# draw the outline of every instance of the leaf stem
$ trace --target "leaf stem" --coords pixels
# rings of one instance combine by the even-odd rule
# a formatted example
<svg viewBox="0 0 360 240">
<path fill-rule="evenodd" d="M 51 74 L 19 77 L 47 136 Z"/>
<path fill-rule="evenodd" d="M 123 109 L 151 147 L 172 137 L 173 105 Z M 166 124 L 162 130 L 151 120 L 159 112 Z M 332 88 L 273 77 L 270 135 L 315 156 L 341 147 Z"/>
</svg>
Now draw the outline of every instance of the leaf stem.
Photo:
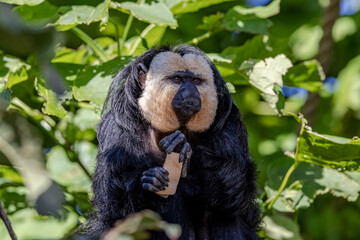
<svg viewBox="0 0 360 240">
<path fill-rule="evenodd" d="M 129 15 L 130 14 L 128 18 L 123 32 L 122 35 L 120 43 L 121 50 L 123 50 L 125 42 L 126 42 L 129 31 L 133 21 L 134 17 L 131 13 L 130 11 Z"/>
<path fill-rule="evenodd" d="M 113 18 L 110 17 L 109 20 L 114 26 L 115 28 L 115 35 L 117 44 L 118 56 L 122 55 L 121 54 L 121 39 L 119 35 L 119 30 L 118 26 Z"/>
<path fill-rule="evenodd" d="M 89 47 L 93 49 L 96 55 L 100 58 L 101 62 L 105 62 L 109 61 L 109 59 L 104 53 L 102 48 L 97 44 L 95 42 L 92 38 L 83 31 L 77 27 L 73 27 L 71 30 L 71 31 L 88 45 L 89 45 Z"/>
<path fill-rule="evenodd" d="M 211 37 L 212 33 L 213 32 L 206 32 L 205 34 L 201 35 L 190 40 L 185 43 L 187 44 L 198 44 L 198 43 Z"/>
<path fill-rule="evenodd" d="M 154 24 L 149 24 L 142 32 L 138 38 L 137 36 L 137 38 L 133 44 L 129 52 L 129 55 L 133 55 L 141 41 L 156 25 Z"/>
<path fill-rule="evenodd" d="M 0 216 L 4 223 L 12 240 L 17 240 L 17 237 L 12 227 L 11 221 L 9 219 L 5 211 L 1 201 L 0 202 Z"/>
<path fill-rule="evenodd" d="M 291 175 L 298 165 L 297 161 L 295 161 L 290 167 L 285 175 L 285 176 L 277 193 L 275 196 L 268 205 L 267 207 L 269 211 L 273 206 L 274 204 L 281 194 L 285 188 L 289 179 Z"/>
</svg>

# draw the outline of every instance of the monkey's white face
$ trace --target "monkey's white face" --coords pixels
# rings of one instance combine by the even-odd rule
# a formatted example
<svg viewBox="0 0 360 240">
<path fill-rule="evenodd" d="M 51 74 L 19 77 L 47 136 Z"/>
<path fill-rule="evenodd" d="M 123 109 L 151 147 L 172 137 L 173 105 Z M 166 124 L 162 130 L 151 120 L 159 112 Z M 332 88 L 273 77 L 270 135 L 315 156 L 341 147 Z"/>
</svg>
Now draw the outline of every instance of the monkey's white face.
<svg viewBox="0 0 360 240">
<path fill-rule="evenodd" d="M 206 60 L 201 56 L 193 54 L 187 54 L 183 56 L 172 52 L 164 52 L 155 56 L 152 61 L 148 72 L 146 76 L 145 88 L 138 101 L 142 114 L 151 124 L 154 128 L 162 132 L 171 132 L 179 129 L 181 125 L 175 112 L 172 105 L 173 99 L 181 86 L 172 82 L 168 77 L 179 71 L 189 71 L 198 76 L 203 80 L 201 84 L 196 86 L 201 98 L 201 107 L 200 111 L 196 113 L 185 123 L 185 127 L 189 130 L 195 132 L 201 132 L 206 131 L 214 120 L 216 113 L 218 102 L 215 84 L 212 71 Z"/>
</svg>

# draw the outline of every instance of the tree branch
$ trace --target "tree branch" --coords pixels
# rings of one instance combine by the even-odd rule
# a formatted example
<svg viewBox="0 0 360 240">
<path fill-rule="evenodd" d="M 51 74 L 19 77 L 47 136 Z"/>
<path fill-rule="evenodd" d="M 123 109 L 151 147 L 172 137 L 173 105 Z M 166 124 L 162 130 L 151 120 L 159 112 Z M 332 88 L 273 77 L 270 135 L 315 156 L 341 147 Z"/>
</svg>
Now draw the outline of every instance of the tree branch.
<svg viewBox="0 0 360 240">
<path fill-rule="evenodd" d="M 5 211 L 1 201 L 0 202 L 0 216 L 3 221 L 4 222 L 10 236 L 12 240 L 17 240 L 17 237 L 14 231 L 13 230 L 11 222 L 8 217 Z"/>
</svg>

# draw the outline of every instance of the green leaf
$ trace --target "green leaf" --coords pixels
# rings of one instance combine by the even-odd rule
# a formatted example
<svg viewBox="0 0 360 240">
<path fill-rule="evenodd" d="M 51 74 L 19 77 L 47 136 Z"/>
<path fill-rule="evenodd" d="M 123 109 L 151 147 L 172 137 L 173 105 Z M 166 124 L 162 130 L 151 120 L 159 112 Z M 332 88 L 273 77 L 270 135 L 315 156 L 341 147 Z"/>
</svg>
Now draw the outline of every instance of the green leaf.
<svg viewBox="0 0 360 240">
<path fill-rule="evenodd" d="M 151 5 L 145 3 L 141 4 L 137 4 L 132 2 L 124 2 L 120 4 L 115 4 L 116 8 L 122 8 L 126 9 L 130 11 L 132 15 L 142 21 L 155 24 L 161 26 L 169 26 L 174 29 L 178 26 L 177 22 L 173 16 L 173 15 L 166 5 L 162 3 L 151 2 Z"/>
<path fill-rule="evenodd" d="M 8 4 L 25 5 L 31 5 L 29 6 L 37 5 L 45 1 L 46 0 L 0 0 L 0 2 L 8 3 Z"/>
<path fill-rule="evenodd" d="M 75 99 L 79 101 L 90 101 L 100 108 L 103 104 L 107 95 L 108 90 L 110 85 L 112 81 L 113 74 L 122 68 L 127 62 L 127 58 L 117 58 L 98 66 L 89 66 L 84 69 L 84 71 L 80 72 L 77 77 L 72 88 Z"/>
<path fill-rule="evenodd" d="M 308 208 L 313 202 L 316 197 L 330 192 L 332 195 L 345 198 L 349 201 L 354 201 L 358 199 L 360 188 L 360 181 L 356 181 L 360 178 L 360 172 L 339 172 L 333 169 L 312 164 L 306 163 L 300 163 L 292 174 L 289 180 L 291 184 L 287 187 L 284 190 L 273 206 L 274 209 L 283 212 L 294 212 L 301 208 Z M 287 159 L 280 159 L 271 164 L 267 170 L 268 180 L 265 189 L 268 199 L 273 198 L 276 194 L 279 187 L 287 170 L 292 163 Z"/>
<path fill-rule="evenodd" d="M 268 29 L 271 25 L 271 21 L 267 19 L 260 18 L 252 14 L 242 14 L 239 10 L 239 6 L 236 6 L 228 11 L 225 15 L 224 18 L 224 25 L 227 30 L 232 31 L 241 31 L 256 34 L 266 34 L 268 33 Z"/>
<path fill-rule="evenodd" d="M 282 53 L 286 55 L 290 55 L 290 49 L 288 45 L 288 39 L 284 38 L 284 39 L 277 38 L 265 35 L 258 35 L 245 42 L 242 46 L 238 47 L 228 47 L 221 53 L 225 55 L 235 56 L 233 59 L 233 63 L 235 67 L 239 67 L 245 60 L 252 59 L 263 59 L 269 57 L 274 57 L 277 55 Z"/>
<path fill-rule="evenodd" d="M 334 97 L 334 114 L 336 118 L 340 118 L 344 116 L 349 109 L 351 109 L 355 111 L 360 112 L 360 93 L 359 95 L 360 89 L 360 54 L 358 56 L 352 59 L 338 75 L 339 84 L 339 88 Z"/>
<path fill-rule="evenodd" d="M 339 171 L 360 171 L 360 141 L 359 137 L 354 137 L 353 139 L 341 138 L 336 136 L 324 135 L 315 132 L 314 133 L 310 127 L 306 125 L 305 120 L 303 120 L 299 138 L 298 141 L 295 157 L 296 161 L 307 162 L 336 169 Z M 305 118 L 299 117 L 303 119 Z"/>
<path fill-rule="evenodd" d="M 89 190 L 91 183 L 89 179 L 84 172 L 77 163 L 71 162 L 66 153 L 64 149 L 60 146 L 54 146 L 51 150 L 46 156 L 47 161 L 46 162 L 46 168 L 51 178 L 61 185 L 65 187 L 70 191 L 79 192 L 85 192 Z"/>
<path fill-rule="evenodd" d="M 248 75 L 250 84 L 260 91 L 261 95 L 268 104 L 273 108 L 275 112 L 281 113 L 282 110 L 277 108 L 277 104 L 279 99 L 279 91 L 275 92 L 276 86 L 283 87 L 283 82 L 282 77 L 292 65 L 291 61 L 284 55 L 280 54 L 274 58 L 267 58 L 259 62 L 253 61 L 246 61 L 240 66 L 240 70 L 244 71 Z"/>
<path fill-rule="evenodd" d="M 64 235 L 74 228 L 77 224 L 77 218 L 75 213 L 69 212 L 64 219 L 57 219 L 53 217 L 39 216 L 35 209 L 29 208 L 20 211 L 9 217 L 15 232 L 16 232 L 18 239 L 62 239 Z M 7 231 L 4 224 L 0 224 L 0 239 L 5 240 L 11 240 Z"/>
<path fill-rule="evenodd" d="M 317 60 L 309 60 L 311 61 L 306 61 L 298 64 L 288 70 L 288 71 L 284 77 L 284 85 L 304 88 L 312 92 L 318 92 L 323 83 L 321 82 L 325 79 L 325 75 L 320 64 Z"/>
<path fill-rule="evenodd" d="M 6 88 L 10 88 L 15 85 L 22 82 L 27 80 L 28 79 L 28 75 L 25 67 L 23 65 L 19 71 L 15 72 L 10 72 L 8 76 L 8 79 L 6 84 Z"/>
<path fill-rule="evenodd" d="M 277 14 L 280 12 L 280 0 L 272 0 L 271 3 L 265 6 L 261 6 L 250 8 L 245 7 L 238 5 L 240 6 L 236 6 L 232 9 L 239 13 L 243 15 L 247 15 L 251 14 L 257 16 L 255 17 L 264 18 L 268 18 Z"/>
<path fill-rule="evenodd" d="M 231 94 L 236 93 L 236 92 L 235 88 L 233 84 L 229 82 L 226 82 L 226 87 L 227 85 L 228 90 Z"/>
<path fill-rule="evenodd" d="M 15 12 L 19 14 L 23 19 L 31 22 L 35 22 L 42 21 L 47 22 L 57 17 L 56 15 L 58 11 L 58 7 L 55 6 L 46 1 L 38 5 L 34 6 L 26 6 L 28 5 L 17 6 L 14 8 Z"/>
<path fill-rule="evenodd" d="M 320 40 L 323 34 L 322 29 L 320 25 L 313 26 L 308 24 L 305 24 L 296 30 L 290 37 L 289 44 L 291 47 L 293 54 L 297 59 L 302 60 L 307 60 L 315 57 L 318 52 Z"/>
<path fill-rule="evenodd" d="M 45 99 L 45 102 L 42 109 L 42 112 L 46 114 L 56 116 L 61 118 L 66 117 L 67 113 L 66 111 L 57 100 L 57 96 L 51 89 L 47 88 L 47 87 L 44 80 L 40 78 L 37 78 L 35 82 L 35 87 L 39 95 Z"/>
<path fill-rule="evenodd" d="M 203 17 L 203 24 L 197 26 L 198 29 L 214 32 L 221 30 L 223 27 L 222 23 L 224 15 L 224 14 L 220 12 L 216 12 L 218 13 L 212 15 Z"/>
<path fill-rule="evenodd" d="M 70 10 L 60 17 L 55 24 L 56 25 L 62 26 L 63 27 L 59 29 L 61 30 L 67 30 L 77 25 L 78 24 L 86 24 L 88 25 L 93 22 L 101 21 L 102 24 L 106 24 L 108 20 L 108 10 L 107 1 L 103 1 L 105 2 L 101 3 L 95 7 L 86 5 L 78 5 L 80 6 L 75 5 L 71 6 Z"/>
<path fill-rule="evenodd" d="M 235 1 L 233 0 L 165 0 L 166 5 L 171 9 L 171 11 L 174 15 L 187 13 L 199 11 L 197 10 L 208 7 L 214 5 L 230 1 Z"/>
<path fill-rule="evenodd" d="M 0 188 L 2 188 L 10 186 L 18 186 L 23 184 L 23 182 L 22 178 L 18 172 L 12 167 L 1 165 L 0 166 Z"/>
<path fill-rule="evenodd" d="M 173 239 L 178 239 L 181 234 L 181 229 L 179 225 L 175 224 L 170 224 L 162 221 L 160 215 L 156 213 L 149 210 L 144 210 L 138 213 L 130 215 L 122 221 L 118 221 L 115 227 L 108 232 L 103 239 L 111 240 L 124 239 L 148 239 L 150 235 L 149 231 L 164 231 L 168 238 Z"/>
<path fill-rule="evenodd" d="M 269 216 L 265 216 L 263 222 L 264 220 L 265 231 L 267 236 L 273 238 L 271 239 L 280 240 L 300 240 L 302 239 L 300 233 L 299 227 L 293 220 L 288 217 L 281 215 L 277 214 L 275 215 Z"/>
</svg>

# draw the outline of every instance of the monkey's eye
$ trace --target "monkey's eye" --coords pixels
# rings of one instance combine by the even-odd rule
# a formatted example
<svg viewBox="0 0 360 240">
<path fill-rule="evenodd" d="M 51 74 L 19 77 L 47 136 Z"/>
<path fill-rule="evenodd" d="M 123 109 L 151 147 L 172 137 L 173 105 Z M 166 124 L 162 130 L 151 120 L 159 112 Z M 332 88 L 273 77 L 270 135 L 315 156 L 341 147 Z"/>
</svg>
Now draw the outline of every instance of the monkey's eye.
<svg viewBox="0 0 360 240">
<path fill-rule="evenodd" d="M 198 78 L 194 78 L 196 79 L 193 79 L 193 83 L 195 84 L 199 84 L 203 81 L 202 80 Z"/>
<path fill-rule="evenodd" d="M 172 78 L 173 82 L 177 83 L 181 83 L 181 78 L 177 76 L 176 76 Z"/>
</svg>

